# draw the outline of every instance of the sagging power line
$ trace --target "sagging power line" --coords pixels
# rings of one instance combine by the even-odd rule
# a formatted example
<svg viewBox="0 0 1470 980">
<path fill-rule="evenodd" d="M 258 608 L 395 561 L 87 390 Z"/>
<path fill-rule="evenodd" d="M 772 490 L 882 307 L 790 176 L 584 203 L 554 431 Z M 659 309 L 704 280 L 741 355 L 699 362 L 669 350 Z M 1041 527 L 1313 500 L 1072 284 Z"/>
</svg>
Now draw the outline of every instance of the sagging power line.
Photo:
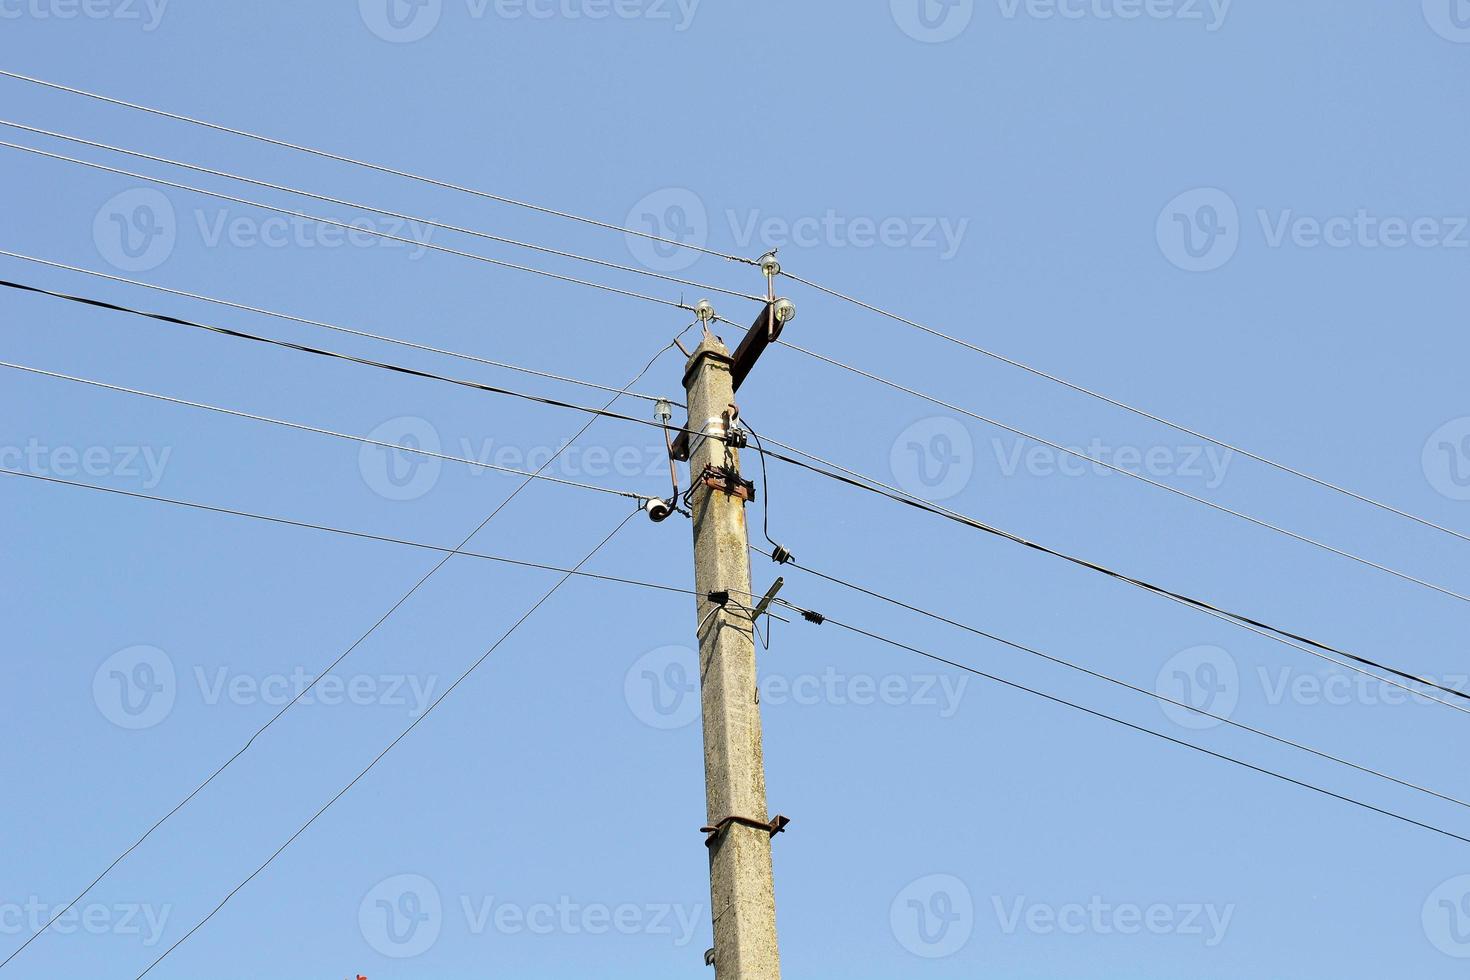
<svg viewBox="0 0 1470 980">
<path fill-rule="evenodd" d="M 776 343 L 842 370 L 998 428 L 1065 454 L 1179 496 L 1217 511 L 1395 577 L 1401 580 L 1464 602 L 1470 602 L 1470 596 L 1369 559 L 1166 483 L 1077 449 L 1071 448 L 882 376 L 782 339 Z"/>
<path fill-rule="evenodd" d="M 752 265 L 756 264 L 753 260 L 623 226 L 438 179 L 278 139 L 213 122 L 144 105 L 6 70 L 0 68 L 0 76 L 189 124 L 338 162 L 347 164 L 508 205 L 593 226 L 732 261 Z"/>
<path fill-rule="evenodd" d="M 217 177 L 391 218 L 396 220 L 439 229 L 553 256 L 587 263 L 603 268 L 754 301 L 760 298 L 724 287 L 697 282 L 648 269 L 622 264 L 419 216 L 411 215 L 207 167 L 0 118 L 0 125 L 35 134 Z M 269 210 L 279 209 L 257 202 L 242 202 Z M 141 177 L 150 182 L 162 182 L 155 177 Z M 375 234 L 371 229 L 358 228 L 366 234 Z M 213 194 L 194 187 L 200 193 Z"/>
<path fill-rule="evenodd" d="M 1470 542 L 1470 535 L 1458 531 L 1250 450 L 1229 441 L 1208 434 L 1068 380 L 1054 374 L 900 315 L 789 272 L 782 272 L 787 278 L 838 299 L 913 328 L 947 342 L 964 348 L 1153 422 L 1264 464 L 1279 471 L 1464 541 Z"/>
</svg>

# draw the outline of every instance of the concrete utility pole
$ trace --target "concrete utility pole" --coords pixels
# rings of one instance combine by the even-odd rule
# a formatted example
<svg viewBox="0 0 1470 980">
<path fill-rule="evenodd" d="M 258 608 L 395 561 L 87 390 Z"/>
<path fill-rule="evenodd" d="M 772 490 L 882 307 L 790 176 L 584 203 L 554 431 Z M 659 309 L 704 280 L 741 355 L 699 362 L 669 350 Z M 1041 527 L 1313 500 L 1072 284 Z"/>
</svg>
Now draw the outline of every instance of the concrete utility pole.
<svg viewBox="0 0 1470 980">
<path fill-rule="evenodd" d="M 739 478 L 738 450 L 723 440 L 735 423 L 733 360 L 724 344 L 706 329 L 703 340 L 688 362 L 685 377 L 691 429 L 705 433 L 688 441 L 694 540 L 702 706 L 714 947 L 715 980 L 780 980 L 772 862 L 772 837 L 785 825 L 784 817 L 771 822 L 767 809 L 761 722 L 756 682 L 756 656 L 745 506 L 755 490 Z"/>
</svg>

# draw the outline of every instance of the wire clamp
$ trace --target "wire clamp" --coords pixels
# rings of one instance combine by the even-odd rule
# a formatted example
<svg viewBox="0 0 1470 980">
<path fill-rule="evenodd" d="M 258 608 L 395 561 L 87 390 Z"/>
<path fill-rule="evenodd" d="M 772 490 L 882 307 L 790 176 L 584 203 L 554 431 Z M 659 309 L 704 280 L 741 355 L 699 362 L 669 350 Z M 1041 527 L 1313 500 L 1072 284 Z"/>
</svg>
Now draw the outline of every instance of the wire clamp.
<svg viewBox="0 0 1470 980">
<path fill-rule="evenodd" d="M 710 488 L 738 498 L 747 503 L 755 502 L 756 498 L 756 488 L 753 482 L 740 477 L 738 473 L 729 468 L 707 465 L 699 481 Z"/>
<path fill-rule="evenodd" d="M 775 545 L 771 557 L 775 563 L 784 565 L 789 563 L 794 560 L 794 556 L 786 547 L 779 545 Z"/>
<path fill-rule="evenodd" d="M 768 822 L 764 822 L 750 818 L 737 816 L 727 816 L 711 826 L 702 827 L 701 832 L 707 835 L 705 843 L 707 847 L 712 847 L 728 830 L 731 826 L 737 825 L 767 832 L 771 838 L 784 832 L 791 821 L 783 815 L 777 815 Z"/>
</svg>

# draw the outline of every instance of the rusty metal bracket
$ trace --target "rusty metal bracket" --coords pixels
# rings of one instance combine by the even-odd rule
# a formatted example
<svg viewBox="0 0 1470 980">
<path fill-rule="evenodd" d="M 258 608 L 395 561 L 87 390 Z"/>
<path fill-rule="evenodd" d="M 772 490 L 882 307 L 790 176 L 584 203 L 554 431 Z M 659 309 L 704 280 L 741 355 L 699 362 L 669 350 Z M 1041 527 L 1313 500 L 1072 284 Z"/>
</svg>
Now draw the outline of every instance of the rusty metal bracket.
<svg viewBox="0 0 1470 980">
<path fill-rule="evenodd" d="M 783 815 L 777 815 L 768 822 L 737 816 L 727 816 L 711 826 L 701 827 L 701 833 L 707 834 L 705 844 L 710 848 L 733 824 L 767 832 L 771 837 L 784 832 L 791 821 Z"/>
<path fill-rule="evenodd" d="M 749 503 L 756 501 L 756 491 L 754 482 L 741 478 L 738 474 L 721 467 L 707 466 L 698 481 L 706 486 Z"/>
</svg>

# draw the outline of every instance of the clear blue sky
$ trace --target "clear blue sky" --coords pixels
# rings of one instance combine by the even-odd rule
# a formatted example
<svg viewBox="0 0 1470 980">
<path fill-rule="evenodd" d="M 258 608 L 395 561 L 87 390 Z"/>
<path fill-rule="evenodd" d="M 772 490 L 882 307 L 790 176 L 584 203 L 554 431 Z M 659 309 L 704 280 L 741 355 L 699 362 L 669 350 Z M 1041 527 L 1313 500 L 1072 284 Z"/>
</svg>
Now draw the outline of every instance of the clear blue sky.
<svg viewBox="0 0 1470 980">
<path fill-rule="evenodd" d="M 787 268 L 1459 529 L 1470 529 L 1464 315 L 1469 8 L 1455 0 L 1382 4 L 976 0 L 811 5 L 647 0 L 326 4 L 0 0 L 3 67 L 753 256 L 775 243 Z M 840 632 L 796 622 L 761 656 L 770 805 L 794 820 L 774 849 L 783 954 L 788 977 L 1460 977 L 1470 944 L 1470 847 Z M 681 675 L 697 624 L 688 598 L 596 583 L 571 583 L 369 775 L 153 974 L 160 978 L 693 977 L 710 937 L 699 731 Z M 273 714 L 283 689 L 333 660 L 438 559 L 427 553 L 9 478 L 2 481 L 5 654 L 0 950 L 14 948 L 31 916 L 64 902 Z M 1082 556 L 1451 682 L 1467 672 L 1463 604 L 1118 475 L 1068 472 L 1004 433 L 777 348 L 741 392 L 742 407 L 764 432 Z M 805 562 L 1116 675 L 1456 796 L 1470 795 L 1461 748 L 1470 719 L 1434 703 L 1387 704 L 1379 687 L 1336 682 L 1323 662 L 1092 574 L 781 465 L 772 465 L 771 530 Z M 56 162 L 1 149 L 0 247 L 620 386 L 687 321 L 681 312 L 438 254 L 267 222 L 263 213 Z M 329 799 L 552 583 L 551 576 L 456 558 L 338 670 L 340 703 L 302 704 L 88 896 L 68 934 L 44 937 L 2 972 L 13 977 L 134 977 Z M 494 507 L 515 481 L 454 463 L 425 467 L 333 439 L 3 370 L 0 441 L 8 467 L 452 546 Z M 359 434 L 412 438 L 510 464 L 582 426 L 575 414 L 7 291 L 1 359 Z M 790 339 L 1179 487 L 1461 591 L 1467 544 L 1277 473 L 789 283 L 800 312 Z M 5 117 L 751 292 L 755 271 L 707 256 L 690 264 L 609 233 L 0 79 Z M 1201 730 L 1154 702 L 787 571 L 791 601 L 1435 825 L 1470 830 L 1464 810 L 1221 727 Z M 0 258 L 1 276 L 583 401 L 597 394 Z M 474 540 L 479 550 L 556 564 L 575 561 L 625 514 L 623 501 L 545 484 L 528 489 Z M 600 420 L 557 474 L 642 492 L 664 489 L 655 430 Z M 689 582 L 688 523 L 636 520 L 593 563 L 597 570 L 680 585 Z M 435 232 L 432 241 L 679 299 L 679 287 Z M 682 365 L 666 354 L 638 388 L 677 396 Z M 743 322 L 751 305 L 714 295 L 721 312 Z"/>
</svg>

